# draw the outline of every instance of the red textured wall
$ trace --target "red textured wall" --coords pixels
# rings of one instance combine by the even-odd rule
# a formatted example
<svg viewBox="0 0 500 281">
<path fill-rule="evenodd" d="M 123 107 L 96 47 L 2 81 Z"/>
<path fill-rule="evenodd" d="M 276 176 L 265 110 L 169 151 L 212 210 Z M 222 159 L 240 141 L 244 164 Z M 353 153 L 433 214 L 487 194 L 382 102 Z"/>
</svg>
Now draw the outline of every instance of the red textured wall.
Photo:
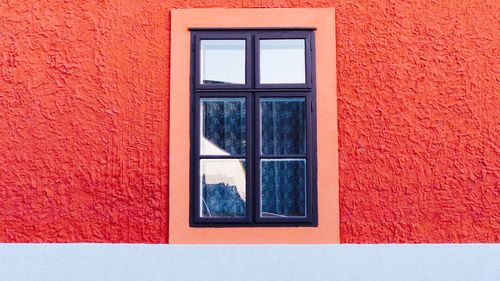
<svg viewBox="0 0 500 281">
<path fill-rule="evenodd" d="M 498 73 L 500 8 L 497 1 L 388 1 L 269 0 L 265 1 L 217 0 L 193 1 L 152 0 L 124 1 L 19 1 L 0 0 L 0 214 L 0 242 L 166 242 L 168 238 L 168 165 L 169 29 L 171 8 L 212 7 L 337 7 L 337 58 L 339 106 L 341 241 L 351 243 L 380 242 L 500 242 L 499 119 Z"/>
</svg>

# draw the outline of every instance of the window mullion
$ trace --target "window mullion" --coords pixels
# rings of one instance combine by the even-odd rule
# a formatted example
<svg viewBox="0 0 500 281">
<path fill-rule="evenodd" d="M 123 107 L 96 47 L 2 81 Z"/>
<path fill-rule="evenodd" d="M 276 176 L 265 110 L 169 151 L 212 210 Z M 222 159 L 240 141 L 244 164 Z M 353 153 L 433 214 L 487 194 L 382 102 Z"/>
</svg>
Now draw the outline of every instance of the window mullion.
<svg viewBox="0 0 500 281">
<path fill-rule="evenodd" d="M 250 153 L 252 158 L 251 164 L 252 168 L 251 180 L 252 184 L 249 188 L 252 189 L 252 194 L 251 201 L 252 199 L 251 221 L 252 225 L 256 223 L 256 218 L 258 214 L 257 208 L 258 190 L 257 186 L 261 184 L 258 180 L 257 175 L 259 156 L 256 152 L 259 141 L 257 138 L 259 137 L 256 131 L 257 126 L 259 121 L 258 114 L 256 111 L 256 94 L 253 90 L 250 94 L 250 99 L 251 111 L 249 111 L 250 117 L 252 121 L 251 132 L 248 139 L 252 139 L 252 149 Z M 250 64 L 249 67 L 252 74 L 251 77 L 252 80 L 250 84 L 252 89 L 255 89 L 256 81 L 256 72 L 255 63 L 256 59 L 255 44 L 255 34 L 252 32 L 250 45 L 251 47 L 251 59 L 249 60 Z"/>
<path fill-rule="evenodd" d="M 258 222 L 256 221 L 259 212 L 258 207 L 259 206 L 258 201 L 260 197 L 259 193 L 260 187 L 260 180 L 259 175 L 260 165 L 260 133 L 258 128 L 260 128 L 260 115 L 257 104 L 259 99 L 254 91 L 252 94 L 252 109 L 253 119 L 252 117 L 254 123 L 252 128 L 253 148 L 252 155 L 253 153 L 253 184 L 252 188 L 254 193 L 253 200 L 253 223 Z"/>
<path fill-rule="evenodd" d="M 247 132 L 247 156 L 248 170 L 247 169 L 248 177 L 247 193 L 248 191 L 249 195 L 247 197 L 248 213 L 249 221 L 252 225 L 255 221 L 255 195 L 256 191 L 255 186 L 256 185 L 255 178 L 255 174 L 256 170 L 255 161 L 256 161 L 254 152 L 256 143 L 255 136 L 255 130 L 256 122 L 254 118 L 255 114 L 255 109 L 254 102 L 255 96 L 251 91 L 247 96 L 248 107 L 247 114 L 248 125 Z"/>
</svg>

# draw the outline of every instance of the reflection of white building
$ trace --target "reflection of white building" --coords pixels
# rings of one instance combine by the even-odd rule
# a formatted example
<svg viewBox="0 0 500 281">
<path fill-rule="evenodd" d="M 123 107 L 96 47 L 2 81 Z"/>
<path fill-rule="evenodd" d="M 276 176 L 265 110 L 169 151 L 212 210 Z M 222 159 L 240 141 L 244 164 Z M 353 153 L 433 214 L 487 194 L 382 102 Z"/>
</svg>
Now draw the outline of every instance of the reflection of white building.
<svg viewBox="0 0 500 281">
<path fill-rule="evenodd" d="M 217 184 L 224 183 L 228 185 L 235 186 L 242 200 L 245 201 L 246 195 L 246 175 L 245 168 L 242 161 L 245 160 L 235 159 L 206 159 L 201 161 L 201 165 L 200 169 L 205 177 L 205 184 Z M 204 137 L 201 139 L 201 150 L 204 155 L 230 156 L 230 154 L 213 143 Z"/>
</svg>

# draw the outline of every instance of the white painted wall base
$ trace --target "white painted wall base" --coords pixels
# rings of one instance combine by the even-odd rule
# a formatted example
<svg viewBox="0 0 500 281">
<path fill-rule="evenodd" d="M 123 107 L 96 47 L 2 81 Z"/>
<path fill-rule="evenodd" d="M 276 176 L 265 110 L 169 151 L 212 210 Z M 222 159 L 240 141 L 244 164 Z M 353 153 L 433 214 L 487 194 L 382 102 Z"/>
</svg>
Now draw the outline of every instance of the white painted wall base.
<svg viewBox="0 0 500 281">
<path fill-rule="evenodd" d="M 79 281 L 104 280 L 109 281 L 142 280 L 146 281 L 223 280 L 239 281 L 252 280 L 296 280 L 305 281 L 328 280 L 388 280 L 407 281 L 420 280 L 424 281 L 445 280 L 496 281 L 500 280 L 500 244 L 382 245 L 310 245 L 201 246 L 146 245 L 135 244 L 0 244 L 0 281 L 7 281 Z"/>
</svg>

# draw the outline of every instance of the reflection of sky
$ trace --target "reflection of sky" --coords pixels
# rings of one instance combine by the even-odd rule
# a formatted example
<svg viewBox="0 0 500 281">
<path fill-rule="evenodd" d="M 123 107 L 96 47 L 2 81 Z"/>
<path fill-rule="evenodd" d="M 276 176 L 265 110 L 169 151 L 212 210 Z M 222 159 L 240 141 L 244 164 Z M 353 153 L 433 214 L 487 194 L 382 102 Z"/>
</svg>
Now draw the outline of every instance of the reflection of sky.
<svg viewBox="0 0 500 281">
<path fill-rule="evenodd" d="M 205 80 L 224 82 L 235 84 L 245 84 L 245 40 L 201 40 L 200 68 L 201 70 L 201 83 Z"/>
<path fill-rule="evenodd" d="M 245 169 L 241 160 L 235 159 L 208 159 L 201 162 L 205 163 L 202 167 L 202 171 L 205 176 L 205 180 L 206 184 L 217 184 L 224 183 L 228 185 L 235 186 L 242 200 L 245 201 L 246 191 L 246 176 Z M 202 137 L 201 143 L 205 155 L 231 155 L 204 137 Z"/>
<path fill-rule="evenodd" d="M 260 83 L 264 84 L 275 83 L 305 83 L 305 41 L 302 39 L 290 39 L 285 40 L 260 40 Z"/>
<path fill-rule="evenodd" d="M 281 39 L 277 40 L 260 40 L 260 75 L 262 84 L 279 83 L 305 83 L 305 40 L 301 39 Z M 236 84 L 245 84 L 245 40 L 201 40 L 200 66 L 201 72 L 200 78 L 202 83 L 206 80 Z"/>
</svg>

